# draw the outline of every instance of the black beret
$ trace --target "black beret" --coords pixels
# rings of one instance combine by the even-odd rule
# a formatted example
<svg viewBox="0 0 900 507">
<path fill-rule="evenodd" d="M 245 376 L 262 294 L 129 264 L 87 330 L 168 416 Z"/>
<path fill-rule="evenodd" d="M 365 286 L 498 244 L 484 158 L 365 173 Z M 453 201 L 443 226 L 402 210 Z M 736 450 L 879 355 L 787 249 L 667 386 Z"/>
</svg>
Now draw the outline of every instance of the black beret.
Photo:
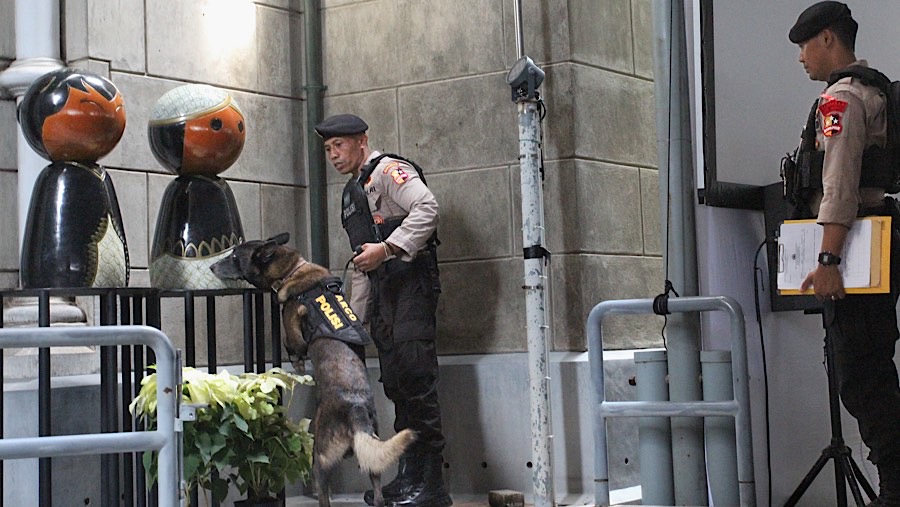
<svg viewBox="0 0 900 507">
<path fill-rule="evenodd" d="M 356 115 L 348 114 L 339 114 L 327 118 L 315 126 L 315 132 L 325 140 L 335 137 L 348 136 L 363 133 L 368 130 L 368 124 Z"/>
<path fill-rule="evenodd" d="M 822 1 L 809 7 L 800 14 L 796 22 L 789 32 L 789 40 L 795 44 L 799 44 L 815 36 L 825 29 L 830 27 L 837 22 L 845 19 L 852 20 L 851 12 L 849 8 L 846 4 L 835 1 Z"/>
</svg>

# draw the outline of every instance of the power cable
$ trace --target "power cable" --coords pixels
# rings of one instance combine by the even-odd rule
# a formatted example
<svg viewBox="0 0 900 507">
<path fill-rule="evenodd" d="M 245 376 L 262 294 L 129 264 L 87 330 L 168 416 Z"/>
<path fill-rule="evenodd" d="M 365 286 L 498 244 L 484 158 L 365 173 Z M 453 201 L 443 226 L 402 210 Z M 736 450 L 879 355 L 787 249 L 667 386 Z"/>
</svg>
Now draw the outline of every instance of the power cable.
<svg viewBox="0 0 900 507">
<path fill-rule="evenodd" d="M 759 246 L 754 257 L 753 273 L 754 287 L 754 303 L 760 343 L 763 371 L 764 395 L 765 419 L 765 433 L 767 468 L 768 498 L 768 505 L 772 505 L 772 478 L 771 455 L 770 429 L 769 408 L 769 393 L 765 342 L 763 336 L 763 328 L 761 320 L 760 301 L 760 292 L 766 290 L 761 287 L 763 274 L 762 270 L 758 267 L 759 253 L 767 243 L 765 239 Z"/>
</svg>

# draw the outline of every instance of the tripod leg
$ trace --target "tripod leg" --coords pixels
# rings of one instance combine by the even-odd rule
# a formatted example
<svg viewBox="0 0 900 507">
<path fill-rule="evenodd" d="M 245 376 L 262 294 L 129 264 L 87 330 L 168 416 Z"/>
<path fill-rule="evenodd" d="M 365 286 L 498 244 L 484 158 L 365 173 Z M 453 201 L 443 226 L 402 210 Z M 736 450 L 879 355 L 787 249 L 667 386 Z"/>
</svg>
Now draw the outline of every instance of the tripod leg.
<svg viewBox="0 0 900 507">
<path fill-rule="evenodd" d="M 797 503 L 816 477 L 832 456 L 826 448 L 816 462 L 789 498 L 784 505 L 784 507 L 792 507 L 797 504 Z"/>
<path fill-rule="evenodd" d="M 836 498 L 838 507 L 847 507 L 847 481 L 849 478 L 845 472 L 842 461 L 842 454 L 839 448 L 836 448 L 832 445 L 834 460 Z"/>
<path fill-rule="evenodd" d="M 864 507 L 865 503 L 862 497 L 858 483 L 851 467 L 851 461 L 849 453 L 843 454 L 836 459 L 836 463 L 840 463 L 844 477 L 849 485 L 852 495 L 858 507 Z"/>
<path fill-rule="evenodd" d="M 852 457 L 853 456 L 848 456 L 850 465 L 851 465 L 853 471 L 853 475 L 866 493 L 870 501 L 874 501 L 877 496 L 874 491 L 872 487 L 858 465 Z"/>
</svg>

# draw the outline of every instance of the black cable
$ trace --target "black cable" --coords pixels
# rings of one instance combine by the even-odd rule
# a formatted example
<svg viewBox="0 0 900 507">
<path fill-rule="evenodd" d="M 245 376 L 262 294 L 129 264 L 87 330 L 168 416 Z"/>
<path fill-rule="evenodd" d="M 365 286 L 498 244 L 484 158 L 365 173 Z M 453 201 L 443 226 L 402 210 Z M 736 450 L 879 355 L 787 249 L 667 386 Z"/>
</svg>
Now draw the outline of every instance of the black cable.
<svg viewBox="0 0 900 507">
<path fill-rule="evenodd" d="M 758 248 L 754 257 L 753 275 L 754 283 L 754 303 L 759 333 L 763 370 L 764 393 L 766 446 L 768 485 L 768 505 L 772 505 L 772 479 L 771 454 L 769 408 L 769 392 L 767 374 L 767 366 L 765 346 L 763 335 L 763 328 L 761 320 L 760 301 L 760 280 L 763 275 L 762 270 L 758 267 L 759 253 L 767 243 L 765 239 Z"/>
</svg>

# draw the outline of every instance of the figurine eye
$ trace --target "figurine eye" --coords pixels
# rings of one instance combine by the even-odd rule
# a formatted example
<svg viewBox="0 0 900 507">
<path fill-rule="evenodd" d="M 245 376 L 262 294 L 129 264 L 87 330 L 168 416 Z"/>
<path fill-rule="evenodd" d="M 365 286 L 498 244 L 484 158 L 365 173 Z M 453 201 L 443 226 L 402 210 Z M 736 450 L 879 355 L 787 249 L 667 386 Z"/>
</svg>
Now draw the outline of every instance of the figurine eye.
<svg viewBox="0 0 900 507">
<path fill-rule="evenodd" d="M 213 130 L 217 131 L 221 129 L 223 124 L 221 119 L 217 118 L 215 118 L 211 120 L 210 125 Z"/>
<path fill-rule="evenodd" d="M 242 121 L 240 122 L 238 122 L 238 128 L 239 132 L 243 132 L 244 130 L 244 125 Z"/>
</svg>

